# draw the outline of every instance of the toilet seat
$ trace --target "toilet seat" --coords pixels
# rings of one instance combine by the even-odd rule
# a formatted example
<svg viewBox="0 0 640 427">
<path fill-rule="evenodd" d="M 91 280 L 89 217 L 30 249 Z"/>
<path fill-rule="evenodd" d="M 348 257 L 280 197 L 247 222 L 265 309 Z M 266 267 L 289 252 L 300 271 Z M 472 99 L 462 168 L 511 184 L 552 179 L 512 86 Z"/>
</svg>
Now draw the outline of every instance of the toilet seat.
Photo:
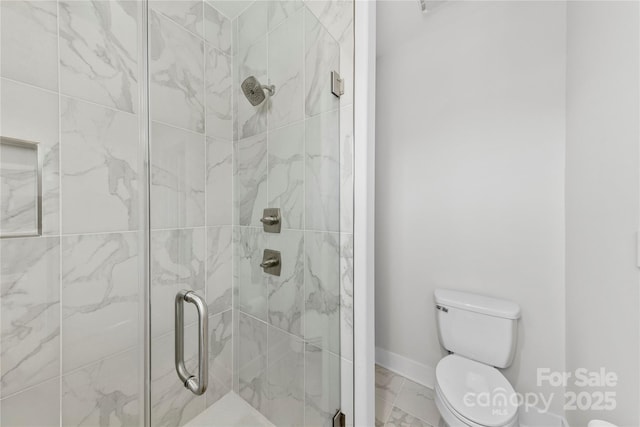
<svg viewBox="0 0 640 427">
<path fill-rule="evenodd" d="M 496 368 L 453 354 L 441 359 L 436 368 L 436 391 L 445 407 L 463 424 L 476 427 L 502 427 L 514 425 L 517 418 L 518 408 L 514 389 L 503 375 Z"/>
</svg>

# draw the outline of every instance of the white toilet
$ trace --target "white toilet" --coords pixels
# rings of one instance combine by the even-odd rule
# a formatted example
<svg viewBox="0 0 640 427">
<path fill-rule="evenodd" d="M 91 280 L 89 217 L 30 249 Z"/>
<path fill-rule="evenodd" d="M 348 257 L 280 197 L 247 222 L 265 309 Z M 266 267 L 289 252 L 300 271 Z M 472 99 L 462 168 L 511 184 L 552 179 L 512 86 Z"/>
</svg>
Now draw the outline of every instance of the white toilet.
<svg viewBox="0 0 640 427">
<path fill-rule="evenodd" d="M 436 367 L 435 402 L 443 421 L 450 427 L 511 427 L 518 426 L 518 407 L 514 389 L 498 369 L 510 366 L 515 352 L 517 333 L 517 323 L 520 316 L 520 307 L 515 303 L 507 301 L 463 292 L 439 289 L 435 291 L 434 297 L 436 308 L 439 337 L 441 343 L 451 354 L 440 360 Z"/>
</svg>

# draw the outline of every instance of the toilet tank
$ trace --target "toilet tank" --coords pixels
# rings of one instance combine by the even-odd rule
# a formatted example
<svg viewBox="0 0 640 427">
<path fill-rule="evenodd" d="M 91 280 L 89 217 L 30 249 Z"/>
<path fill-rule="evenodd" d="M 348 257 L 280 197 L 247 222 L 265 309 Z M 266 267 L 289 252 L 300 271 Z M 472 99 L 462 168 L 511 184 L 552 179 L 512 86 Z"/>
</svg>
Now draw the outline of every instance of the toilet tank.
<svg viewBox="0 0 640 427">
<path fill-rule="evenodd" d="M 511 365 L 515 351 L 517 336 L 517 323 L 520 316 L 520 307 L 514 302 L 463 292 L 439 289 L 434 292 L 439 339 L 444 348 L 451 352 L 485 364 L 499 368 L 505 368 Z"/>
</svg>

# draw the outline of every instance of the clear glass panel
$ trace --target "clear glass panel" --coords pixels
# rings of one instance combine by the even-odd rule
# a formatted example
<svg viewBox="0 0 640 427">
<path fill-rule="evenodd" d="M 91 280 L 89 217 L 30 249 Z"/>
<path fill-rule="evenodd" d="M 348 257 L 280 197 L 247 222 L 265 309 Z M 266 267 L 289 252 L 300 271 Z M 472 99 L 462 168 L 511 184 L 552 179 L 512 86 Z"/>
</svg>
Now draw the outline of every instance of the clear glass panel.
<svg viewBox="0 0 640 427">
<path fill-rule="evenodd" d="M 302 2 L 259 1 L 248 2 L 209 2 L 151 1 L 150 8 L 151 225 L 152 229 L 151 268 L 152 340 L 151 425 L 235 425 L 240 417 L 249 417 L 245 423 L 283 426 L 328 425 L 341 404 L 340 357 L 340 256 L 341 251 L 340 218 L 340 100 L 331 93 L 330 71 L 340 71 L 340 44 L 319 20 L 325 9 L 313 10 Z M 166 313 L 172 313 L 173 297 L 181 289 L 193 290 L 206 300 L 209 312 L 209 385 L 204 396 L 196 396 L 182 386 L 173 368 L 173 319 Z M 186 366 L 193 374 L 197 367 L 197 322 L 191 306 L 186 311 L 185 350 Z M 281 209 L 281 233 L 266 233 L 260 223 L 265 208 Z M 261 267 L 265 248 L 281 252 L 281 276 L 268 275 Z"/>
</svg>

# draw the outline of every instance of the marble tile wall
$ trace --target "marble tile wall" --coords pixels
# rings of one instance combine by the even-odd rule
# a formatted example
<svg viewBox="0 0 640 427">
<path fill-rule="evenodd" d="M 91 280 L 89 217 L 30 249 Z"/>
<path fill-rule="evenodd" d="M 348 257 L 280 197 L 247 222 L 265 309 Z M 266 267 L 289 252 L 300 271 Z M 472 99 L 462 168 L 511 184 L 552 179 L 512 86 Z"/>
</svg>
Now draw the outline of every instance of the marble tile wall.
<svg viewBox="0 0 640 427">
<path fill-rule="evenodd" d="M 140 425 L 140 295 L 139 269 L 140 255 L 139 192 L 138 42 L 139 10 L 136 2 L 118 1 L 106 2 L 46 1 L 2 1 L 0 7 L 0 105 L 0 133 L 5 136 L 39 142 L 43 156 L 43 236 L 0 240 L 0 298 L 1 314 L 0 341 L 0 424 L 4 426 L 29 426 Z M 2 209 L 2 215 L 12 215 L 11 210 Z"/>
<path fill-rule="evenodd" d="M 353 192 L 352 185 L 353 137 L 352 78 L 353 70 L 353 1 L 335 1 L 269 0 L 250 3 L 233 20 L 232 55 L 234 74 L 233 172 L 234 188 L 233 218 L 235 343 L 234 390 L 278 426 L 327 425 L 337 409 L 342 407 L 352 424 L 353 331 Z M 258 106 L 252 106 L 244 97 L 239 85 L 249 76 L 254 76 L 263 84 L 276 85 L 276 93 Z M 259 265 L 264 247 L 281 251 L 283 262 L 282 276 L 277 277 L 265 275 Z M 280 207 L 283 217 L 281 234 L 264 233 L 259 220 L 265 207 Z M 346 82 L 346 94 L 339 99 L 331 95 L 329 74 L 333 70 L 340 71 Z"/>
<path fill-rule="evenodd" d="M 233 278 L 232 167 L 233 154 L 231 20 L 206 1 L 198 0 L 171 1 L 150 0 L 150 47 L 151 187 L 152 359 L 157 361 L 153 368 L 151 385 L 152 426 L 182 426 L 232 390 L 233 342 L 232 282 Z M 178 381 L 173 362 L 174 328 L 173 314 L 174 296 L 180 289 L 192 289 L 205 298 L 209 311 L 209 385 L 204 396 L 195 396 Z M 185 352 L 188 370 L 193 373 L 197 368 L 196 311 L 187 306 L 185 310 Z"/>
<path fill-rule="evenodd" d="M 138 73 L 140 3 L 127 1 L 19 1 L 1 1 L 0 129 L 1 135 L 40 142 L 43 152 L 43 237 L 0 240 L 0 359 L 0 425 L 7 426 L 141 425 L 140 366 L 141 355 L 140 272 L 142 250 L 140 227 L 139 87 L 146 82 Z M 233 356 L 232 289 L 232 158 L 233 154 L 231 21 L 205 1 L 150 1 L 150 93 L 152 182 L 151 253 L 153 318 L 152 323 L 154 369 L 152 375 L 154 425 L 180 426 L 232 389 Z M 173 297 L 182 288 L 196 289 L 208 302 L 210 319 L 210 388 L 205 396 L 195 398 L 179 384 L 173 366 L 173 315 Z M 195 368 L 195 316 L 188 310 L 187 352 L 189 368 Z M 2 218 L 16 214 L 8 206 L 3 197 Z M 36 401 L 40 410 L 31 410 Z"/>
</svg>

